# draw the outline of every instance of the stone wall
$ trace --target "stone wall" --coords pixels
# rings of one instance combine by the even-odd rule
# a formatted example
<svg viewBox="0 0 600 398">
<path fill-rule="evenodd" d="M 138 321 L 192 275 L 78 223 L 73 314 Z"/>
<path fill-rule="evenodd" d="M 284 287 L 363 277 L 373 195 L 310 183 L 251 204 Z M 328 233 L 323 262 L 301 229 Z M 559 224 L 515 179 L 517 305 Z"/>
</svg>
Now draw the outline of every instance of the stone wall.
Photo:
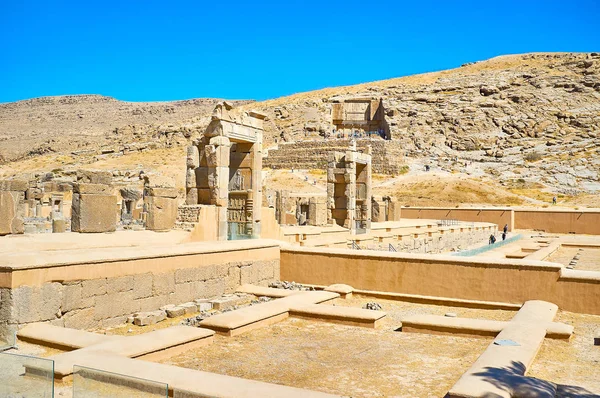
<svg viewBox="0 0 600 398">
<path fill-rule="evenodd" d="M 568 270 L 559 264 L 539 261 L 454 256 L 375 252 L 371 251 L 354 251 L 343 249 L 306 248 L 287 246 L 281 248 L 281 279 L 324 286 L 336 283 L 348 284 L 356 289 L 439 297 L 521 304 L 528 300 L 543 300 L 555 302 L 562 310 L 590 314 L 600 314 L 600 272 Z"/>
<path fill-rule="evenodd" d="M 373 243 L 362 244 L 360 248 L 367 249 L 389 251 L 389 245 L 391 244 L 397 252 L 410 253 L 423 253 L 436 254 L 464 250 L 474 245 L 479 244 L 484 245 L 488 243 L 489 237 L 492 233 L 497 234 L 497 225 L 479 229 L 471 228 L 464 228 L 465 230 L 461 232 L 459 227 L 454 233 L 447 230 L 442 233 L 438 232 L 432 232 L 430 237 L 428 232 L 417 234 L 403 235 L 400 239 Z"/>
<path fill-rule="evenodd" d="M 53 324 L 78 329 L 89 329 L 114 326 L 125 323 L 127 316 L 135 312 L 156 310 L 167 304 L 179 304 L 202 298 L 209 298 L 233 292 L 242 284 L 249 283 L 266 286 L 279 278 L 278 248 L 275 253 L 265 256 L 259 250 L 257 260 L 253 260 L 252 250 L 241 256 L 242 252 L 225 254 L 223 263 L 212 257 L 211 263 L 204 263 L 194 256 L 189 259 L 196 262 L 197 266 L 169 269 L 175 258 L 160 258 L 160 267 L 144 267 L 144 260 L 140 259 L 134 268 L 137 272 L 131 272 L 127 275 L 56 281 L 47 281 L 43 283 L 0 288 L 0 335 L 4 335 L 27 323 L 45 321 L 49 321 Z M 94 272 L 86 272 L 89 276 L 114 274 L 112 263 L 94 264 L 99 269 Z M 71 271 L 65 270 L 66 274 L 81 275 L 80 271 Z M 33 272 L 41 270 L 29 270 Z"/>
<path fill-rule="evenodd" d="M 326 169 L 328 153 L 334 151 L 346 151 L 351 143 L 350 139 L 329 139 L 327 140 L 301 141 L 290 143 L 280 143 L 278 149 L 271 149 L 263 160 L 264 167 L 275 169 Z M 376 173 L 389 174 L 398 174 L 402 172 L 404 153 L 401 145 L 395 141 L 386 141 L 379 139 L 357 139 L 357 148 L 366 154 L 368 144 L 372 146 L 372 171 Z"/>
</svg>

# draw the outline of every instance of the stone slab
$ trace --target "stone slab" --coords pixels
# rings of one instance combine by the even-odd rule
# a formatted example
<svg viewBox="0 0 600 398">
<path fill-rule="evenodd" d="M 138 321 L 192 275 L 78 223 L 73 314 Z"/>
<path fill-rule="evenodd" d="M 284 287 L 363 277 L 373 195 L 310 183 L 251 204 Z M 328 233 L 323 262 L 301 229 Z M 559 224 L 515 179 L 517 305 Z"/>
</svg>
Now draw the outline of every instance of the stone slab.
<svg viewBox="0 0 600 398">
<path fill-rule="evenodd" d="M 133 358 L 145 356 L 174 347 L 183 345 L 205 339 L 212 339 L 214 331 L 206 329 L 187 326 L 173 326 L 168 328 L 162 329 L 139 335 L 127 337 L 103 342 L 78 350 L 60 354 L 51 357 L 55 362 L 55 378 L 63 378 L 71 374 L 73 369 L 73 365 L 81 365 L 82 358 L 89 357 L 91 353 L 100 352 L 109 353 L 120 356 Z"/>
<path fill-rule="evenodd" d="M 292 306 L 289 311 L 291 316 L 314 319 L 318 319 L 333 322 L 375 328 L 379 321 L 387 315 L 384 311 L 376 311 L 352 307 L 338 306 L 319 304 L 313 304 L 311 305 L 304 305 Z"/>
<path fill-rule="evenodd" d="M 236 306 L 250 303 L 251 299 L 251 296 L 244 296 L 230 295 L 232 296 L 222 297 L 209 301 L 212 305 L 213 309 L 223 311 L 232 308 Z"/>
<path fill-rule="evenodd" d="M 351 297 L 354 290 L 351 286 L 344 284 L 335 284 L 328 286 L 323 290 L 333 292 L 340 294 L 340 297 L 346 299 Z"/>
<path fill-rule="evenodd" d="M 264 320 L 281 315 L 287 315 L 291 306 L 314 304 L 329 301 L 339 297 L 337 293 L 320 291 L 322 292 L 304 292 L 272 301 L 216 315 L 199 322 L 201 326 L 211 329 L 223 334 L 232 335 L 236 329 Z"/>
<path fill-rule="evenodd" d="M 508 398 L 516 396 L 526 397 L 531 396 L 541 397 L 534 392 L 547 391 L 549 397 L 554 397 L 556 393 L 556 386 L 543 380 L 525 377 L 525 373 L 533 361 L 546 335 L 546 324 L 552 321 L 558 309 L 556 305 L 541 301 L 528 301 L 476 361 L 461 377 L 448 393 L 447 398 L 483 397 Z M 509 339 L 517 345 L 508 345 L 496 344 L 497 341 L 508 341 Z"/>
<path fill-rule="evenodd" d="M 34 323 L 26 326 L 19 330 L 17 335 L 20 340 L 45 346 L 69 350 L 73 350 L 122 339 L 124 337 L 99 334 L 86 331 L 55 326 L 45 323 Z"/>
<path fill-rule="evenodd" d="M 425 314 L 420 314 L 416 315 L 412 315 L 402 318 L 402 332 L 417 332 L 433 334 L 446 334 L 458 336 L 469 336 L 494 337 L 510 324 L 508 321 L 499 321 L 480 319 L 453 317 Z M 555 322 L 546 323 L 546 337 L 557 339 L 569 339 L 573 333 L 573 326 Z"/>
<path fill-rule="evenodd" d="M 319 392 L 292 387 L 206 372 L 169 365 L 131 359 L 104 352 L 89 352 L 79 358 L 78 365 L 127 376 L 160 382 L 168 384 L 171 397 L 174 391 L 182 390 L 189 394 L 185 397 L 252 398 L 256 397 L 267 398 L 325 398 L 337 396 Z"/>
</svg>

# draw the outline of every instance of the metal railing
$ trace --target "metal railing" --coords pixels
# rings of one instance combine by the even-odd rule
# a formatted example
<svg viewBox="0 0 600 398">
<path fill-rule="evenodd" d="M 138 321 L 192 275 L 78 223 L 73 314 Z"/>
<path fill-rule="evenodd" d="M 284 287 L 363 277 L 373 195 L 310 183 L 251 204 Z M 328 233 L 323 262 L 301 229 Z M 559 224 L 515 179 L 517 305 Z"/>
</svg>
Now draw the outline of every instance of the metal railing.
<svg viewBox="0 0 600 398">
<path fill-rule="evenodd" d="M 396 248 L 390 243 L 389 246 L 388 250 L 391 252 L 397 252 Z"/>
<path fill-rule="evenodd" d="M 352 249 L 357 250 L 361 250 L 361 247 L 354 241 L 352 241 Z"/>
</svg>

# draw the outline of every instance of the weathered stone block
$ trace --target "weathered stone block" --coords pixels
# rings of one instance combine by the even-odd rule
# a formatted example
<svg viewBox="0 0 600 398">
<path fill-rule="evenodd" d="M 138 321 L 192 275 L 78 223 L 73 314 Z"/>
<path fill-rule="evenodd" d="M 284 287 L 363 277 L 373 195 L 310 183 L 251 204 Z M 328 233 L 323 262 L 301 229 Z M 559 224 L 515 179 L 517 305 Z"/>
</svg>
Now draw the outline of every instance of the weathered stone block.
<svg viewBox="0 0 600 398">
<path fill-rule="evenodd" d="M 250 303 L 252 296 L 248 295 L 239 296 L 237 295 L 229 295 L 231 296 L 222 297 L 209 301 L 212 305 L 213 309 L 222 311 L 237 306 Z"/>
<path fill-rule="evenodd" d="M 187 168 L 194 168 L 199 167 L 200 163 L 200 157 L 198 147 L 194 145 L 192 145 L 187 147 L 187 153 L 186 162 Z"/>
<path fill-rule="evenodd" d="M 185 314 L 192 314 L 198 312 L 198 306 L 193 302 L 185 302 L 187 303 L 180 304 L 179 307 L 181 307 L 185 310 Z"/>
<path fill-rule="evenodd" d="M 177 208 L 178 206 L 177 199 L 161 197 L 146 196 L 145 199 L 145 205 L 148 212 L 146 223 L 146 229 L 150 230 L 159 231 L 169 230 L 173 228 L 175 224 L 177 216 Z"/>
<path fill-rule="evenodd" d="M 100 195 L 78 194 L 73 194 L 72 207 L 72 223 L 71 227 L 74 232 L 92 233 L 107 232 L 115 232 L 116 226 L 117 204 L 115 195 Z"/>
<path fill-rule="evenodd" d="M 208 300 L 210 299 L 196 299 L 194 302 L 200 312 L 204 311 L 208 311 L 212 310 L 212 303 Z"/>
<path fill-rule="evenodd" d="M 88 308 L 94 305 L 94 297 L 82 297 L 82 289 L 83 289 L 81 284 L 74 284 L 72 285 L 66 285 L 63 287 L 61 309 L 63 313 L 78 309 Z"/>
<path fill-rule="evenodd" d="M 167 317 L 172 318 L 178 317 L 181 316 L 185 314 L 185 309 L 182 307 L 178 306 L 174 306 L 174 307 L 167 308 L 166 311 Z"/>
<path fill-rule="evenodd" d="M 153 277 L 151 273 L 136 275 L 133 278 L 133 294 L 135 299 L 145 298 L 151 296 L 153 291 Z"/>
<path fill-rule="evenodd" d="M 104 295 L 107 291 L 107 279 L 93 279 L 91 280 L 86 280 L 81 283 L 82 287 L 81 296 L 83 298 Z"/>
<path fill-rule="evenodd" d="M 185 204 L 190 205 L 195 205 L 199 203 L 198 198 L 198 189 L 196 188 L 187 188 L 186 191 L 186 199 Z"/>
<path fill-rule="evenodd" d="M 122 276 L 124 277 L 111 278 L 107 278 L 106 283 L 107 281 L 106 289 L 108 294 L 128 291 L 133 290 L 133 286 L 134 280 L 133 276 Z"/>
<path fill-rule="evenodd" d="M 174 279 L 175 274 L 172 272 L 168 273 L 153 275 L 153 291 L 154 295 L 166 295 L 175 292 L 175 277 Z"/>
<path fill-rule="evenodd" d="M 24 209 L 20 204 L 20 195 L 18 192 L 0 191 L 0 236 L 10 234 L 23 234 L 24 232 L 23 214 Z"/>
<path fill-rule="evenodd" d="M 104 296 L 95 296 L 94 315 L 94 319 L 99 320 L 104 320 L 130 314 L 135 312 L 139 312 L 139 303 L 133 297 L 133 291 L 128 291 L 126 292 L 122 292 L 104 295 Z"/>
<path fill-rule="evenodd" d="M 66 221 L 63 219 L 53 219 L 52 222 L 52 232 L 55 233 L 62 233 L 66 232 Z"/>
<path fill-rule="evenodd" d="M 167 295 L 160 295 L 158 296 L 152 296 L 136 300 L 138 303 L 141 311 L 153 311 L 159 309 L 169 302 Z"/>
<path fill-rule="evenodd" d="M 118 316 L 113 318 L 103 319 L 101 322 L 101 327 L 104 328 L 110 328 L 120 326 L 126 323 L 127 323 L 127 316 Z"/>
<path fill-rule="evenodd" d="M 213 298 L 222 295 L 225 291 L 225 285 L 222 280 L 208 280 L 210 281 L 198 282 L 196 285 L 197 287 L 195 292 L 197 297 L 204 298 Z"/>
<path fill-rule="evenodd" d="M 28 190 L 29 186 L 29 185 L 28 181 L 22 180 L 0 180 L 0 191 L 11 191 L 24 192 Z"/>
<path fill-rule="evenodd" d="M 94 319 L 94 308 L 85 308 L 85 309 L 70 311 L 63 315 L 64 327 L 68 328 L 81 329 L 89 329 L 97 327 L 100 323 Z"/>
<path fill-rule="evenodd" d="M 143 312 L 135 314 L 134 318 L 133 323 L 138 326 L 143 326 L 152 325 L 164 320 L 167 316 L 166 311 L 157 310 L 150 312 Z"/>
</svg>

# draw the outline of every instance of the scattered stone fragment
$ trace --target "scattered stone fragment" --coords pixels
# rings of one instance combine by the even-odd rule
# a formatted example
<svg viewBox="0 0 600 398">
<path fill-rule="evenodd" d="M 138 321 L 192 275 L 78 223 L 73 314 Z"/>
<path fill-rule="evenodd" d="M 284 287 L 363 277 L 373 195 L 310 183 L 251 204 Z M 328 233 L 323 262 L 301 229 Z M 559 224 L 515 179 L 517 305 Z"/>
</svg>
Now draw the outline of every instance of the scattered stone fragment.
<svg viewBox="0 0 600 398">
<path fill-rule="evenodd" d="M 175 305 L 173 304 L 167 304 L 169 305 L 165 305 L 159 308 L 161 310 L 166 311 L 168 309 L 175 307 Z"/>
<path fill-rule="evenodd" d="M 363 309 L 375 310 L 378 311 L 382 310 L 382 306 L 375 302 L 368 302 L 364 307 L 363 305 Z"/>
<path fill-rule="evenodd" d="M 169 318 L 172 318 L 184 315 L 186 312 L 185 313 L 185 308 L 178 306 L 174 306 L 166 309 L 166 313 Z"/>
<path fill-rule="evenodd" d="M 567 266 L 566 265 L 566 269 L 573 269 L 575 268 L 571 265 Z"/>
<path fill-rule="evenodd" d="M 213 309 L 223 311 L 227 310 L 239 305 L 251 303 L 250 302 L 253 296 L 244 294 L 234 294 L 232 295 L 227 295 L 210 301 Z"/>
<path fill-rule="evenodd" d="M 316 290 L 313 287 L 309 286 L 305 286 L 292 281 L 293 282 L 283 281 L 277 281 L 269 284 L 269 287 L 274 288 L 290 290 L 308 291 L 312 291 Z"/>
<path fill-rule="evenodd" d="M 197 307 L 199 312 L 205 311 L 209 311 L 213 308 L 212 305 L 212 304 L 209 299 L 196 299 L 194 302 Z"/>
<path fill-rule="evenodd" d="M 452 312 L 449 312 L 444 315 L 447 317 L 457 317 L 457 314 Z"/>
<path fill-rule="evenodd" d="M 155 324 L 165 319 L 166 319 L 167 313 L 161 309 L 156 311 L 146 312 L 142 312 L 134 314 L 134 318 L 133 323 L 138 326 L 142 326 L 151 325 Z"/>
<path fill-rule="evenodd" d="M 181 304 L 178 306 L 184 308 L 185 312 L 185 314 L 190 314 L 198 312 L 198 306 L 193 302 L 189 302 Z"/>
</svg>

